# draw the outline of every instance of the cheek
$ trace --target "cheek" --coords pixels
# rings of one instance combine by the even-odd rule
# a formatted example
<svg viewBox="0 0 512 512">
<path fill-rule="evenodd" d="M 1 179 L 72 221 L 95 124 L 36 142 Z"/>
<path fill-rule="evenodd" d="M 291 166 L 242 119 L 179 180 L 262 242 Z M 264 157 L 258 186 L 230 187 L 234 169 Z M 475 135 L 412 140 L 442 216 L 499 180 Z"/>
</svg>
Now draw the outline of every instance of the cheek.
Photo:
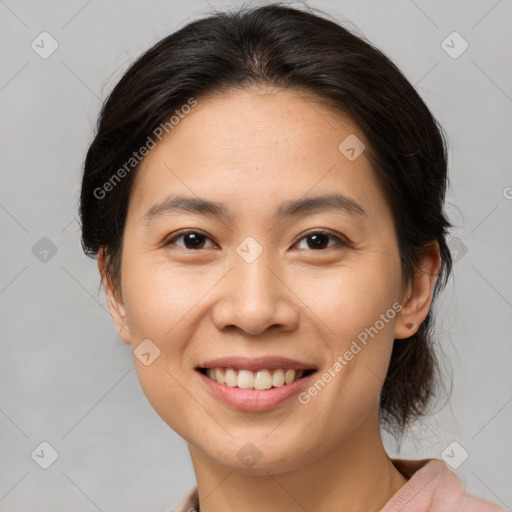
<svg viewBox="0 0 512 512">
<path fill-rule="evenodd" d="M 137 361 L 135 363 L 139 384 L 146 398 L 160 418 L 178 434 L 185 439 L 190 438 L 191 432 L 196 432 L 203 428 L 201 425 L 204 421 L 204 411 L 201 406 L 188 391 L 190 387 L 183 375 L 176 374 L 162 353 L 150 366 L 145 366 Z"/>
<path fill-rule="evenodd" d="M 393 344 L 393 330 L 396 317 L 395 289 L 394 276 L 377 264 L 373 265 L 339 269 L 329 276 L 321 277 L 321 272 L 309 278 L 314 286 L 302 288 L 301 297 L 307 296 L 306 303 L 314 313 L 316 325 L 321 331 L 319 350 L 326 354 L 326 384 L 317 386 L 321 391 L 312 390 L 311 401 L 306 407 L 311 407 L 311 425 L 320 422 L 325 425 L 325 430 L 333 443 L 343 435 L 348 435 L 367 415 L 378 407 L 378 398 L 387 372 Z M 371 273 L 365 268 L 374 269 Z M 306 289 L 311 290 L 304 296 Z"/>
<path fill-rule="evenodd" d="M 153 262 L 139 258 L 131 258 L 133 263 L 126 272 L 126 278 L 123 282 L 123 287 L 127 319 L 131 333 L 136 343 L 142 339 L 148 338 L 163 342 L 173 337 L 177 332 L 182 330 L 186 316 L 192 313 L 193 307 L 208 288 L 207 283 L 191 273 L 172 269 L 168 262 Z"/>
<path fill-rule="evenodd" d="M 134 363 L 141 388 L 148 401 L 160 417 L 180 435 L 185 437 L 198 412 L 191 404 L 195 404 L 186 390 L 190 387 L 191 374 L 182 370 L 183 358 L 191 337 L 190 320 L 194 318 L 194 306 L 205 291 L 206 283 L 195 283 L 181 273 L 172 271 L 169 266 L 141 259 L 138 265 L 133 256 L 130 260 L 130 271 L 126 271 L 123 289 L 127 319 L 134 349 L 144 340 L 149 339 L 158 347 L 158 355 L 147 367 L 134 353 Z"/>
<path fill-rule="evenodd" d="M 356 337 L 359 333 L 372 326 L 384 315 L 388 312 L 384 326 L 379 322 L 378 326 L 379 330 L 386 331 L 391 330 L 395 313 L 392 307 L 397 297 L 397 292 L 399 285 L 398 274 L 391 263 L 368 259 L 331 270 L 320 269 L 306 273 L 298 273 L 290 287 L 296 290 L 301 290 L 297 294 L 321 322 L 327 336 L 335 336 L 346 341 L 350 337 Z"/>
<path fill-rule="evenodd" d="M 393 345 L 393 336 L 397 313 L 400 306 L 396 301 L 399 282 L 396 268 L 390 260 L 384 261 L 376 258 L 372 261 L 358 262 L 328 273 L 320 270 L 316 274 L 309 274 L 307 281 L 311 286 L 304 286 L 299 296 L 308 298 L 304 301 L 314 313 L 315 322 L 321 331 L 321 350 L 326 352 L 328 365 L 341 360 L 342 369 L 337 372 L 331 389 L 332 411 L 338 411 L 337 406 L 343 402 L 341 410 L 346 411 L 345 406 L 352 410 L 368 407 L 378 394 L 386 375 Z M 342 420 L 337 416 L 336 421 Z"/>
</svg>

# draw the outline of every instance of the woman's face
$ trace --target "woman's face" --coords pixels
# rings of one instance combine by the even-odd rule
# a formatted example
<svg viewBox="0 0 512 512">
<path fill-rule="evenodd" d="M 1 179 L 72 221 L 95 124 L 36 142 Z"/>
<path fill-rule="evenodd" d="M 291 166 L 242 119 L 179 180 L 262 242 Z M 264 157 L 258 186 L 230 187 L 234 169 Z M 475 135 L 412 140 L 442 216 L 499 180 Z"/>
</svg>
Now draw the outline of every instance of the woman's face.
<svg viewBox="0 0 512 512">
<path fill-rule="evenodd" d="M 122 256 L 122 299 L 108 301 L 122 338 L 135 349 L 135 366 L 145 395 L 162 419 L 206 458 L 231 468 L 249 468 L 253 463 L 277 473 L 305 464 L 363 432 L 378 434 L 378 400 L 388 366 L 394 338 L 410 336 L 399 315 L 402 282 L 397 241 L 391 213 L 364 151 L 356 140 L 365 141 L 361 131 L 351 121 L 292 91 L 269 91 L 257 94 L 237 90 L 216 98 L 202 99 L 147 155 L 139 169 L 129 203 Z M 218 382 L 214 387 L 231 393 L 216 392 L 197 368 L 214 359 L 232 357 L 252 359 L 280 357 L 297 361 L 317 371 L 293 385 L 295 391 L 284 400 L 282 386 L 266 390 L 239 390 Z M 178 196 L 197 202 L 184 207 L 185 201 L 168 208 L 158 206 Z M 261 368 L 274 369 L 288 366 L 269 359 Z M 256 379 L 265 386 L 269 375 L 262 371 Z M 242 363 L 232 362 L 226 365 L 238 370 Z M 214 202 L 216 207 L 201 206 L 202 202 Z"/>
</svg>

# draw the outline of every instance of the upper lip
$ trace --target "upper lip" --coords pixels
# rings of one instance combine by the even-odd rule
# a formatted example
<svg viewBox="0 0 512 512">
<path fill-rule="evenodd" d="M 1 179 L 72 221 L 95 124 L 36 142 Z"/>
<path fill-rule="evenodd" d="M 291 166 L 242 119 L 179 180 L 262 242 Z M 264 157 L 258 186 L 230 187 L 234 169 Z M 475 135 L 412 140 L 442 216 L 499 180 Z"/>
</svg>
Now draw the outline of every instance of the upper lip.
<svg viewBox="0 0 512 512">
<path fill-rule="evenodd" d="M 306 363 L 280 356 L 263 356 L 255 358 L 239 357 L 224 357 L 206 361 L 200 364 L 197 368 L 224 368 L 243 369 L 255 371 L 262 369 L 290 369 L 288 368 L 305 370 L 317 368 L 312 363 Z"/>
</svg>

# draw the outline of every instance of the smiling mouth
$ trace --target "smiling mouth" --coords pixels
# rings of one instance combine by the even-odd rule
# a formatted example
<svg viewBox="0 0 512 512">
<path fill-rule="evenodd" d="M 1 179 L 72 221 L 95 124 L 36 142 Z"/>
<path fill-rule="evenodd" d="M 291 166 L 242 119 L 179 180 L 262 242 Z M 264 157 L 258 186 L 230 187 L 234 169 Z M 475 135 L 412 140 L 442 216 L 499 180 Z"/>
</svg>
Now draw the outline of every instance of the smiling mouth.
<svg viewBox="0 0 512 512">
<path fill-rule="evenodd" d="M 232 368 L 196 368 L 196 370 L 218 383 L 228 387 L 242 389 L 264 390 L 289 385 L 316 372 L 316 369 L 297 370 L 288 368 L 284 369 L 263 369 L 256 371 Z"/>
</svg>

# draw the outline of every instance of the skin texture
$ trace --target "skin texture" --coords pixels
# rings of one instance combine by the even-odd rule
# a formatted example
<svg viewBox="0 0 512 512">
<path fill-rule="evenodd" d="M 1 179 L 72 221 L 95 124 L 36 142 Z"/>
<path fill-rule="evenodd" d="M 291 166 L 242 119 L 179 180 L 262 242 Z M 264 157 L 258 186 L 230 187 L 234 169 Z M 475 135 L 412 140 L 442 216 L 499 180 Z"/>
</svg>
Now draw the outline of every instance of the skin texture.
<svg viewBox="0 0 512 512">
<path fill-rule="evenodd" d="M 105 274 L 105 260 L 101 250 L 98 259 L 111 315 L 123 341 L 135 348 L 148 337 L 161 352 L 149 367 L 133 359 L 144 394 L 161 418 L 187 441 L 198 484 L 201 511 L 378 511 L 407 481 L 393 466 L 383 447 L 379 429 L 378 398 L 387 370 L 394 341 L 409 337 L 427 316 L 440 263 L 438 246 L 434 243 L 422 262 L 423 271 L 401 296 L 402 280 L 396 236 L 390 209 L 364 152 L 352 162 L 337 147 L 351 133 L 367 144 L 361 131 L 349 119 L 294 91 L 272 89 L 255 91 L 234 90 L 217 97 L 198 98 L 198 104 L 143 160 L 130 198 L 122 254 L 121 294 L 116 294 Z M 279 355 L 310 363 L 322 373 L 347 351 L 357 335 L 376 322 L 397 301 L 403 308 L 307 405 L 293 399 L 271 410 L 256 412 L 240 411 L 215 399 L 194 369 L 202 361 L 224 356 Z M 366 216 L 323 210 L 276 220 L 271 216 L 280 202 L 336 192 L 349 196 L 364 208 Z M 149 208 L 172 194 L 200 197 L 223 203 L 234 217 L 229 220 L 197 213 L 171 213 L 146 226 L 141 218 Z M 236 251 L 237 246 L 250 235 L 264 250 L 254 262 L 248 264 Z M 255 465 L 249 468 L 236 454 L 250 440 L 262 455 Z M 309 237 L 322 228 L 351 243 L 342 247 L 335 238 L 325 238 L 324 246 L 317 250 Z M 198 251 L 185 236 L 168 243 L 182 229 L 196 230 L 205 235 Z"/>
</svg>

